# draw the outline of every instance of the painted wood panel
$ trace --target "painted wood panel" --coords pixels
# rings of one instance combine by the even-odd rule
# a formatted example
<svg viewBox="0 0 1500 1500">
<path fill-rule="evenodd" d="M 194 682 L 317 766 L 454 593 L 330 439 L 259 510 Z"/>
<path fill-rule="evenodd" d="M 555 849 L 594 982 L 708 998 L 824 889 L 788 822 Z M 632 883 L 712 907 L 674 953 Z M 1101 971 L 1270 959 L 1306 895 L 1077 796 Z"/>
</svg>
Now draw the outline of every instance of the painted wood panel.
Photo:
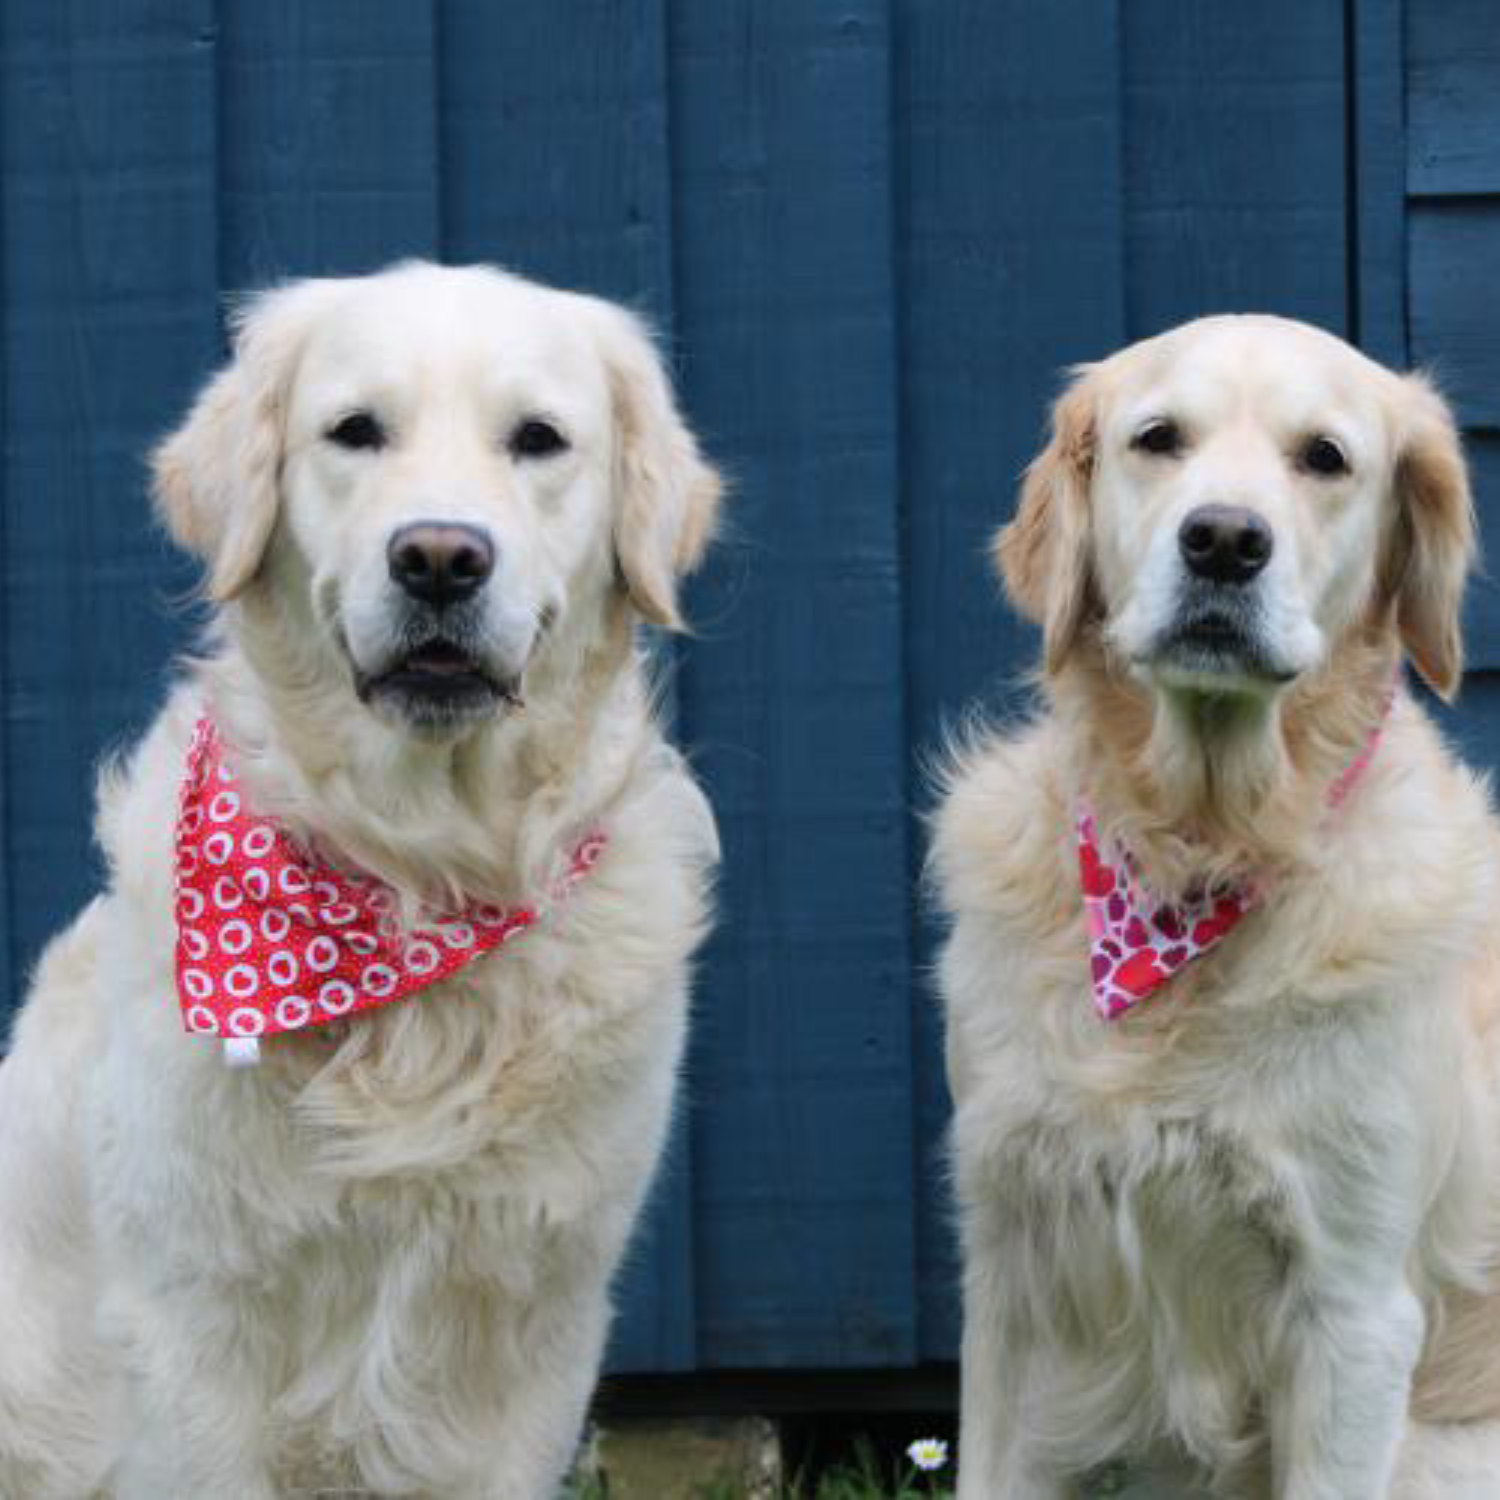
<svg viewBox="0 0 1500 1500">
<path fill-rule="evenodd" d="M 1500 264 L 1500 19 L 1493 6 L 1468 0 L 1410 0 L 1406 7 L 1406 252 L 1408 333 L 1411 361 L 1431 372 L 1464 425 L 1487 566 L 1471 586 L 1466 605 L 1466 642 L 1471 671 L 1459 709 L 1450 715 L 1467 749 L 1482 765 L 1500 762 L 1499 743 L 1489 732 L 1500 694 L 1490 670 L 1500 666 L 1500 585 L 1495 581 L 1493 560 L 1500 545 L 1500 290 L 1493 270 Z"/>
<path fill-rule="evenodd" d="M 346 274 L 375 269 L 393 260 L 437 252 L 439 187 L 434 14 L 429 5 L 408 0 L 257 0 L 222 4 L 218 79 L 220 239 L 220 283 L 227 292 L 258 287 L 292 276 Z"/>
<path fill-rule="evenodd" d="M 1414 195 L 1451 195 L 1500 192 L 1500 14 L 1492 0 L 1412 0 L 1408 6 L 1405 43 L 1407 55 L 1408 187 Z"/>
<path fill-rule="evenodd" d="M 1405 0 L 1354 0 L 1350 12 L 1350 56 L 1353 72 L 1346 87 L 1353 95 L 1353 138 L 1350 145 L 1355 242 L 1348 266 L 1351 283 L 1349 336 L 1371 357 L 1397 369 L 1406 365 L 1406 308 L 1405 203 L 1407 134 L 1405 122 L 1406 61 L 1404 47 Z"/>
<path fill-rule="evenodd" d="M 1306 319 L 1343 334 L 1348 326 L 1347 240 L 1348 194 L 1344 8 L 1341 0 L 1275 0 L 1255 5 L 1185 6 L 1174 0 L 1132 0 L 1123 7 L 1127 322 L 1131 338 L 1145 336 L 1193 316 L 1215 311 L 1268 311 Z"/>
<path fill-rule="evenodd" d="M 1412 360 L 1431 369 L 1466 427 L 1500 428 L 1500 275 L 1500 194 L 1495 197 L 1412 202 L 1408 216 L 1410 296 L 1409 309 Z"/>
<path fill-rule="evenodd" d="M 529 275 L 623 300 L 670 326 L 672 241 L 665 0 L 625 0 L 603 7 L 591 0 L 555 0 L 548 4 L 496 5 L 487 0 L 450 0 L 442 6 L 438 68 L 443 165 L 443 250 L 446 259 L 492 261 Z"/>
<path fill-rule="evenodd" d="M 915 1351 L 905 753 L 890 193 L 890 32 L 879 0 L 736 2 L 672 8 L 670 34 L 677 339 L 689 407 L 736 477 L 732 542 L 720 551 L 695 602 L 701 630 L 684 662 L 679 687 L 683 726 L 712 789 L 724 837 L 723 920 L 703 969 L 691 1089 L 706 1105 L 693 1118 L 699 1364 L 906 1364 Z"/>
<path fill-rule="evenodd" d="M 1352 333 L 1385 360 L 1433 360 L 1468 422 L 1484 519 L 1500 504 L 1500 314 L 1491 285 L 1500 250 L 1491 120 L 1500 74 L 1482 0 L 1287 0 L 1249 7 L 1184 7 L 1167 0 L 952 3 L 948 0 L 514 0 L 71 0 L 12 0 L 0 13 L 0 841 L 0 1010 L 39 948 L 94 884 L 87 834 L 90 768 L 100 751 L 146 719 L 191 621 L 171 603 L 191 574 L 148 526 L 140 457 L 221 354 L 221 295 L 283 275 L 356 271 L 411 253 L 488 261 L 632 302 L 661 328 L 690 416 L 734 480 L 727 539 L 689 600 L 699 633 L 679 654 L 677 719 L 724 821 L 723 923 L 703 967 L 688 1085 L 670 1163 L 622 1285 L 615 1369 L 902 1367 L 956 1352 L 954 1266 L 938 1160 L 948 1110 L 928 967 L 934 936 L 918 896 L 925 755 L 970 704 L 1017 707 L 1036 640 L 1005 611 L 985 556 L 1066 366 L 1206 310 L 1267 307 Z M 1472 674 L 1451 725 L 1473 755 L 1493 764 L 1500 689 L 1500 601 L 1486 582 L 1469 603 Z"/>
<path fill-rule="evenodd" d="M 0 359 L 3 363 L 4 588 L 0 614 L 4 773 L 3 829 L 11 944 L 5 992 L 16 997 L 43 941 L 87 900 L 99 878 L 90 840 L 93 768 L 102 752 L 145 722 L 179 634 L 170 601 L 189 581 L 152 527 L 143 486 L 142 453 L 188 394 L 215 341 L 213 11 L 207 0 L 172 4 L 0 6 L 0 221 L 4 227 Z"/>
<path fill-rule="evenodd" d="M 1467 663 L 1472 670 L 1500 670 L 1500 576 L 1494 559 L 1500 558 L 1500 431 L 1474 431 L 1465 435 L 1471 478 L 1480 523 L 1482 566 L 1470 583 L 1466 599 L 1464 623 Z M 1500 738 L 1491 741 L 1483 762 L 1487 765 L 1500 764 Z M 1496 320 L 1495 335 L 1500 339 L 1500 320 Z"/>
</svg>

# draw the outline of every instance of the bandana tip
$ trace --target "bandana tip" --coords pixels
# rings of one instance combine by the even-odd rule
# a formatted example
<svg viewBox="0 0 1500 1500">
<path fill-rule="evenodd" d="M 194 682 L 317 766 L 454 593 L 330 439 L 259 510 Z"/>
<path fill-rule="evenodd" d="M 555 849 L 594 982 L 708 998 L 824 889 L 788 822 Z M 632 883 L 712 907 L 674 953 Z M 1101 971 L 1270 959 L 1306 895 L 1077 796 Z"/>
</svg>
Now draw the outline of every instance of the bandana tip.
<svg viewBox="0 0 1500 1500">
<path fill-rule="evenodd" d="M 231 1069 L 241 1069 L 256 1066 L 260 1060 L 259 1041 L 255 1038 L 232 1038 L 225 1040 L 223 1052 L 225 1065 Z"/>
</svg>

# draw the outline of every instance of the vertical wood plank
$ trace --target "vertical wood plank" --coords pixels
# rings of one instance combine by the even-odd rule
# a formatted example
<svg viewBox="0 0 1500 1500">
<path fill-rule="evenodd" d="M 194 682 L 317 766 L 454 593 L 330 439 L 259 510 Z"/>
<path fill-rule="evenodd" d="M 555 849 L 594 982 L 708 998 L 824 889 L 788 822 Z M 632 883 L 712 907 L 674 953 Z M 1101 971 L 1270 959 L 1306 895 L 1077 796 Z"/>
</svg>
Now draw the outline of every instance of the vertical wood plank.
<svg viewBox="0 0 1500 1500">
<path fill-rule="evenodd" d="M 880 0 L 729 0 L 670 11 L 677 326 L 690 405 L 736 477 L 732 545 L 719 551 L 694 609 L 701 628 L 682 669 L 680 701 L 724 834 L 723 919 L 703 970 L 694 1071 L 699 1365 L 903 1365 L 915 1354 L 907 866 L 894 353 L 888 14 Z"/>
<path fill-rule="evenodd" d="M 3 713 L 6 771 L 6 861 L 12 876 L 12 943 L 6 989 L 14 997 L 43 942 L 86 900 L 99 879 L 89 844 L 93 764 L 113 740 L 142 725 L 160 695 L 164 665 L 178 632 L 167 602 L 188 580 L 151 526 L 140 455 L 185 402 L 214 342 L 214 15 L 210 0 L 81 0 L 69 6 L 0 6 L 0 207 L 6 242 L 0 336 L 4 399 L 0 486 L 5 496 Z"/>
<path fill-rule="evenodd" d="M 223 6 L 223 63 L 220 113 L 222 181 L 221 279 L 227 290 L 257 287 L 289 276 L 347 274 L 373 270 L 395 259 L 436 253 L 439 221 L 435 19 L 428 0 L 229 0 Z"/>
<path fill-rule="evenodd" d="M 1500 198 L 1499 194 L 1439 200 L 1414 200 L 1409 204 L 1407 230 L 1410 282 L 1408 311 L 1411 358 L 1431 369 L 1465 427 L 1500 430 L 1500 284 L 1495 271 L 1500 261 Z"/>
<path fill-rule="evenodd" d="M 1466 595 L 1464 613 L 1465 679 L 1458 711 L 1463 712 L 1471 701 L 1476 674 L 1500 671 L 1500 584 L 1492 563 L 1471 577 Z M 1482 557 L 1493 559 L 1500 550 L 1500 428 L 1465 432 L 1464 440 L 1480 524 Z M 1477 763 L 1490 766 L 1500 763 L 1500 739 L 1491 739 Z M 1491 336 L 1500 341 L 1500 312 L 1490 318 Z"/>
<path fill-rule="evenodd" d="M 1346 62 L 1343 0 L 1264 0 L 1256 5 L 1183 5 L 1177 0 L 1132 0 L 1121 8 L 1125 47 L 1125 188 L 1127 211 L 1127 310 L 1130 337 L 1149 335 L 1191 317 L 1217 311 L 1268 311 L 1308 320 L 1343 335 L 1348 329 L 1348 244 Z"/>
<path fill-rule="evenodd" d="M 902 465 L 908 598 L 905 656 L 915 797 L 926 799 L 922 764 L 965 708 L 999 698 L 1010 701 L 1037 651 L 1036 638 L 1003 604 L 988 558 L 988 539 L 1012 510 L 1017 479 L 1039 444 L 1048 404 L 1067 365 L 1107 354 L 1124 336 L 1119 16 L 1117 5 L 1075 0 L 1040 6 L 953 6 L 942 0 L 900 0 L 897 5 L 898 241 L 900 271 Z M 920 913 L 912 991 L 918 1084 L 916 1117 L 922 1355 L 954 1358 L 958 1341 L 958 1272 L 940 1150 L 949 1108 L 943 1077 L 937 999 L 929 980 L 936 935 Z"/>
<path fill-rule="evenodd" d="M 1407 361 L 1405 298 L 1406 283 L 1405 222 L 1406 162 L 1407 145 L 1403 43 L 1404 0 L 1352 0 L 1353 70 L 1349 82 L 1355 104 L 1351 191 L 1355 194 L 1356 253 L 1353 270 L 1358 285 L 1351 334 L 1370 357 L 1400 369 Z"/>
<path fill-rule="evenodd" d="M 1500 297 L 1493 274 L 1500 257 L 1500 29 L 1493 6 L 1466 0 L 1408 0 L 1403 4 L 1406 102 L 1404 257 L 1407 357 L 1435 377 L 1464 429 L 1485 557 L 1493 558 L 1500 530 L 1500 353 Z M 1465 602 L 1466 673 L 1462 699 L 1444 718 L 1475 765 L 1494 765 L 1498 759 L 1493 734 L 1500 691 L 1500 591 L 1490 567 L 1471 580 Z"/>
<path fill-rule="evenodd" d="M 1413 195 L 1442 196 L 1500 192 L 1500 16 L 1492 0 L 1411 0 L 1405 5 L 1406 87 L 1409 123 L 1406 185 Z"/>
<path fill-rule="evenodd" d="M 485 0 L 448 0 L 443 9 L 441 94 L 445 195 L 442 230 L 445 252 L 452 259 L 494 261 L 527 275 L 631 302 L 665 325 L 670 319 L 672 225 L 667 135 L 665 0 L 624 0 L 602 8 L 592 0 L 555 0 L 545 5 L 497 6 Z"/>
<path fill-rule="evenodd" d="M 1477 505 L 1484 556 L 1492 559 L 1500 542 L 1500 335 L 1500 294 L 1494 271 L 1500 260 L 1500 195 L 1437 200 L 1410 200 L 1407 226 L 1410 285 L 1408 303 L 1411 360 L 1434 376 L 1463 427 Z M 1471 580 L 1466 597 L 1465 620 L 1466 663 L 1470 669 L 1500 668 L 1500 588 L 1490 567 Z"/>
<path fill-rule="evenodd" d="M 448 0 L 441 17 L 440 123 L 444 184 L 441 238 L 447 259 L 492 261 L 550 282 L 613 297 L 644 311 L 670 343 L 673 322 L 672 229 L 665 0 L 628 0 L 604 9 L 586 0 L 564 0 L 544 6 L 497 6 L 481 0 Z M 615 1372 L 693 1368 L 697 1355 L 694 1309 L 693 1173 L 690 1115 L 697 1097 L 690 1075 L 662 1173 L 624 1272 L 608 1365 Z M 714 1003 L 700 985 L 698 1010 Z"/>
</svg>

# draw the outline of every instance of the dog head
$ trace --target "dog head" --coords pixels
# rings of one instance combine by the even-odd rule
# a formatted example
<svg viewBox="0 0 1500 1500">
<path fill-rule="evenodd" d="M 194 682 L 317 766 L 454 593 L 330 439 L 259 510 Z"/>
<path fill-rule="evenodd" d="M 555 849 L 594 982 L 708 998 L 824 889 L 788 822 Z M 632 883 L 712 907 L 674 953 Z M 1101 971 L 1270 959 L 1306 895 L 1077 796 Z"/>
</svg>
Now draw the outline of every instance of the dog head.
<svg viewBox="0 0 1500 1500">
<path fill-rule="evenodd" d="M 1418 671 L 1438 693 L 1451 697 L 1462 674 L 1459 604 L 1474 547 L 1473 512 L 1461 450 L 1447 407 L 1421 377 L 1393 375 L 1328 333 L 1272 316 L 1227 316 L 1190 323 L 1078 372 L 1055 408 L 1051 440 L 1027 473 L 1016 518 L 998 536 L 997 561 L 1016 607 L 1044 626 L 1046 670 L 1062 673 L 1085 638 L 1095 638 L 1108 660 L 1153 690 L 1182 697 L 1267 699 L 1332 663 L 1343 642 L 1370 623 L 1398 634 Z"/>
<path fill-rule="evenodd" d="M 426 736 L 462 733 L 518 702 L 526 676 L 551 639 L 596 626 L 602 609 L 620 591 L 642 618 L 681 629 L 677 583 L 700 559 L 714 527 L 720 485 L 680 418 L 658 356 L 639 321 L 611 303 L 548 289 L 487 267 L 449 269 L 415 262 L 369 277 L 298 282 L 248 301 L 237 320 L 233 361 L 207 387 L 184 424 L 153 455 L 159 512 L 175 539 L 207 564 L 207 594 L 220 605 L 259 592 L 312 639 L 330 679 L 351 693 L 351 707 Z"/>
</svg>

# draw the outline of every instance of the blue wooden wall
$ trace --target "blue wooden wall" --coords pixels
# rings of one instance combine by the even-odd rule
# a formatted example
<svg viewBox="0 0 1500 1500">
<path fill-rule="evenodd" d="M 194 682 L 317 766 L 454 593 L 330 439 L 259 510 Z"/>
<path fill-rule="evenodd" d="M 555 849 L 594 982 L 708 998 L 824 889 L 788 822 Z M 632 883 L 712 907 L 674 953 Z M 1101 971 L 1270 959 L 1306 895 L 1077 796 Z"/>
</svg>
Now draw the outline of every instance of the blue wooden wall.
<svg viewBox="0 0 1500 1500">
<path fill-rule="evenodd" d="M 692 593 L 699 634 L 680 657 L 678 719 L 721 815 L 726 851 L 723 922 L 704 966 L 685 1108 L 668 1172 L 629 1272 L 613 1364 L 620 1370 L 906 1366 L 955 1354 L 957 1310 L 937 1148 L 946 1110 L 928 971 L 934 932 L 914 888 L 921 857 L 922 753 L 966 702 L 1011 694 L 1036 644 L 1000 607 L 983 552 L 1037 438 L 1059 368 L 1206 310 L 1266 308 L 1314 320 L 1390 359 L 1433 361 L 1459 403 L 1491 508 L 1500 471 L 1500 46 L 1489 0 L 1271 0 L 1240 6 L 1145 0 L 4 0 L 0 29 L 0 1009 L 13 1002 L 42 941 L 90 891 L 89 769 L 102 750 L 145 723 L 188 626 L 177 602 L 190 575 L 148 526 L 140 459 L 222 352 L 222 294 L 284 275 L 357 271 L 409 254 L 485 260 L 634 302 L 662 328 L 693 421 L 736 482 L 729 537 Z M 1455 729 L 1484 761 L 1500 728 L 1500 601 L 1487 587 L 1471 609 L 1472 678 Z"/>
</svg>

